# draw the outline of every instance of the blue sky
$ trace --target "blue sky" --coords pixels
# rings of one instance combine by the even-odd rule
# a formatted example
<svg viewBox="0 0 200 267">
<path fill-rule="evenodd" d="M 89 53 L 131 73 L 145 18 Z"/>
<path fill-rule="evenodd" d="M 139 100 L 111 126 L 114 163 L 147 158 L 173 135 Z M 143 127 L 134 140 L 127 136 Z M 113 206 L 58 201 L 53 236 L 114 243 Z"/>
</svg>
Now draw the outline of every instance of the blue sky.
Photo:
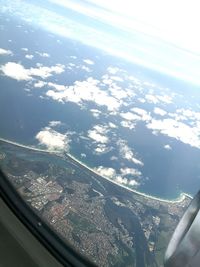
<svg viewBox="0 0 200 267">
<path fill-rule="evenodd" d="M 200 20 L 198 12 L 200 4 L 195 0 L 188 1 L 172 0 L 165 1 L 155 0 L 150 1 L 146 0 L 134 1 L 136 0 L 86 0 L 88 1 L 69 0 L 23 1 L 19 0 L 17 1 L 0 1 L 4 7 L 4 12 L 10 12 L 47 30 L 69 38 L 78 40 L 86 44 L 99 48 L 117 56 L 124 58 L 128 60 L 182 79 L 193 83 L 200 84 L 199 72 L 200 66 L 200 38 L 198 28 L 200 24 Z"/>
</svg>

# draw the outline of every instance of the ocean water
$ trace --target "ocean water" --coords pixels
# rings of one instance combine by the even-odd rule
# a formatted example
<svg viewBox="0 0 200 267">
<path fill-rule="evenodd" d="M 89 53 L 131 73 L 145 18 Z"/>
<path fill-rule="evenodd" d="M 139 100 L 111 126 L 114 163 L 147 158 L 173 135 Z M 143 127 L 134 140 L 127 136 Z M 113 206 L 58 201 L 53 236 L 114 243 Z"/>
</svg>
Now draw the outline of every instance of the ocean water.
<svg viewBox="0 0 200 267">
<path fill-rule="evenodd" d="M 39 145 L 36 135 L 43 129 L 48 126 L 50 121 L 61 121 L 62 125 L 56 130 L 62 134 L 69 132 L 71 141 L 69 152 L 79 160 L 93 168 L 101 166 L 115 169 L 118 174 L 121 168 L 135 168 L 141 172 L 141 177 L 136 178 L 139 183 L 137 190 L 158 197 L 172 199 L 178 197 L 182 191 L 194 195 L 200 186 L 200 150 L 168 136 L 160 134 L 155 135 L 148 129 L 143 121 L 138 122 L 132 130 L 122 127 L 120 123 L 121 118 L 119 114 L 114 115 L 104 106 L 99 106 L 95 103 L 87 101 L 81 105 L 72 102 L 60 103 L 44 96 L 48 88 L 34 88 L 32 83 L 25 81 L 17 81 L 1 74 L 0 79 L 0 137 L 27 145 Z M 175 80 L 169 81 L 168 77 L 129 63 L 77 42 L 60 37 L 22 23 L 21 21 L 4 20 L 1 15 L 2 35 L 0 42 L 0 48 L 9 49 L 13 52 L 12 57 L 6 56 L 1 57 L 0 66 L 10 62 L 23 63 L 24 68 L 31 68 L 38 63 L 48 66 L 59 64 L 67 65 L 72 62 L 76 66 L 81 65 L 84 59 L 88 58 L 95 62 L 91 72 L 86 72 L 82 69 L 75 68 L 72 72 L 65 72 L 55 77 L 49 77 L 47 81 L 60 84 L 71 85 L 76 81 L 82 81 L 90 77 L 100 79 L 106 72 L 109 66 L 123 68 L 131 75 L 135 75 L 150 83 L 159 83 L 160 87 L 154 90 L 159 92 L 161 86 L 163 87 L 173 86 L 173 93 L 178 95 L 175 102 L 164 107 L 167 113 L 174 112 L 178 108 L 190 108 L 196 105 L 194 98 L 190 98 L 186 85 Z M 118 128 L 110 130 L 107 135 L 109 142 L 109 148 L 108 152 L 100 155 L 95 152 L 96 144 L 88 136 L 88 131 L 98 124 L 106 125 L 110 122 L 114 123 Z M 127 112 L 134 107 L 141 108 L 152 113 L 156 104 L 148 103 L 141 103 L 140 98 L 144 98 L 146 94 L 152 93 L 152 88 L 145 84 L 142 92 L 132 88 L 135 95 L 128 103 L 121 108 L 121 112 Z M 136 165 L 121 156 L 117 142 L 123 139 L 145 166 Z M 28 54 L 34 54 L 33 60 L 25 60 L 23 47 L 28 47 Z M 93 116 L 90 109 L 98 109 L 102 114 L 97 118 Z M 120 87 L 126 89 L 131 83 L 124 80 L 119 82 Z M 51 54 L 49 58 L 42 58 L 37 55 L 37 51 Z M 162 148 L 167 144 L 171 146 L 171 151 Z M 74 62 L 71 56 L 76 57 Z M 194 89 L 194 94 L 199 95 Z M 117 159 L 112 160 L 113 156 Z M 20 27 L 16 27 L 19 23 Z"/>
</svg>

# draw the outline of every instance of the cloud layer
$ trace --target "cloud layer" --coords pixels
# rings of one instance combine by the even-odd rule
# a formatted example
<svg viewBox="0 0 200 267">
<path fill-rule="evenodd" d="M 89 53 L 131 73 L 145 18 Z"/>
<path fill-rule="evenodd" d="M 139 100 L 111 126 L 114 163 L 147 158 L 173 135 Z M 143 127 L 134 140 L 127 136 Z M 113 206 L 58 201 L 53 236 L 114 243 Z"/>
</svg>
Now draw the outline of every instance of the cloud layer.
<svg viewBox="0 0 200 267">
<path fill-rule="evenodd" d="M 42 66 L 37 67 L 39 68 L 32 68 L 28 69 L 24 68 L 24 66 L 19 63 L 11 62 L 9 62 L 4 65 L 2 65 L 0 69 L 2 73 L 6 76 L 14 79 L 18 81 L 27 81 L 31 80 L 35 77 L 39 77 L 43 79 L 45 79 L 53 75 L 54 74 L 59 74 L 63 72 L 64 72 L 64 65 L 58 64 L 55 65 L 50 67 Z"/>
<path fill-rule="evenodd" d="M 69 138 L 66 134 L 62 134 L 54 130 L 49 127 L 46 127 L 40 131 L 36 136 L 35 138 L 39 141 L 39 144 L 45 146 L 48 150 L 52 150 L 63 151 L 63 150 L 68 151 L 69 149 L 69 144 L 71 140 Z"/>
</svg>

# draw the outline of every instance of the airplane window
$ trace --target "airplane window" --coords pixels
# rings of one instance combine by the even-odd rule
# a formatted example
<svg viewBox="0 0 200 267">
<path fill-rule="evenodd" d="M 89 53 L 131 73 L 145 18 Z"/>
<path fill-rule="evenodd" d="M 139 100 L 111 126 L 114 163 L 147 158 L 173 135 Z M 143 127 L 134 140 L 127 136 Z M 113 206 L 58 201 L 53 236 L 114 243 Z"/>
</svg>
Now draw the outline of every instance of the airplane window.
<svg viewBox="0 0 200 267">
<path fill-rule="evenodd" d="M 196 3 L 175 1 L 121 1 L 88 0 L 80 1 L 59 0 L 23 1 L 0 0 L 0 167 L 20 195 L 31 208 L 38 215 L 79 253 L 98 266 L 127 266 L 146 267 L 163 266 L 163 258 L 168 243 L 175 228 L 194 195 L 200 187 L 200 93 L 199 89 L 200 49 L 200 40 L 196 34 L 199 18 Z"/>
</svg>

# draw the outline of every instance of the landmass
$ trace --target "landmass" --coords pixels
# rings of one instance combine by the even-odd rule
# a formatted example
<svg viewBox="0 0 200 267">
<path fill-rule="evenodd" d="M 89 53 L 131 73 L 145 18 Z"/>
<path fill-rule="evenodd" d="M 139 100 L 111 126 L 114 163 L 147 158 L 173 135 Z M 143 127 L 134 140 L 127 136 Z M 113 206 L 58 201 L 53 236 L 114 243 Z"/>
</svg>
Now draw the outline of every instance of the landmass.
<svg viewBox="0 0 200 267">
<path fill-rule="evenodd" d="M 29 147 L 12 142 L 0 139 L 0 167 L 4 172 L 15 187 L 19 193 L 38 215 L 46 221 L 57 233 L 74 247 L 74 248 L 100 266 L 114 266 L 157 267 L 163 266 L 163 259 L 164 253 L 170 238 L 178 222 L 191 200 L 190 196 L 184 194 L 178 199 L 174 201 L 168 201 L 141 194 L 136 191 L 126 189 L 99 175 L 87 167 L 67 153 L 50 152 L 40 149 Z"/>
</svg>

